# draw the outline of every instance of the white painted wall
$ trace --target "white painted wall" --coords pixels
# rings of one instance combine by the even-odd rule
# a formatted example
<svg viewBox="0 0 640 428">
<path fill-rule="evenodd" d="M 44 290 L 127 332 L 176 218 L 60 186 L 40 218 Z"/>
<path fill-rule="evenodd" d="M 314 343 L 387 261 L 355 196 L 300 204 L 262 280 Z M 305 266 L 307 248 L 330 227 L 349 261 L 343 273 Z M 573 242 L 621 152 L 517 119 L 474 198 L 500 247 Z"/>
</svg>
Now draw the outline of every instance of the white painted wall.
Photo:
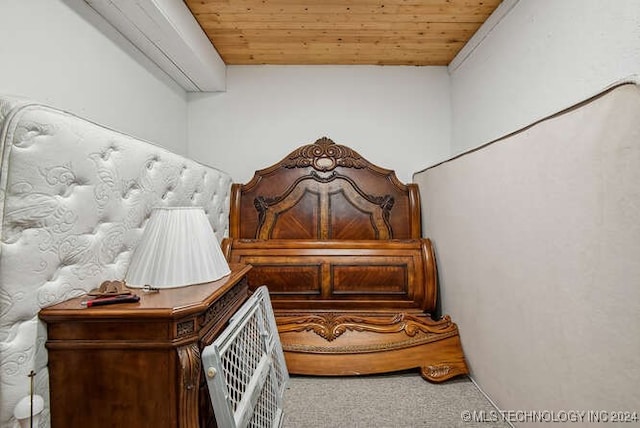
<svg viewBox="0 0 640 428">
<path fill-rule="evenodd" d="M 45 103 L 134 136 L 152 141 L 180 154 L 186 154 L 187 142 L 187 99 L 185 91 L 176 84 L 130 44 L 82 0 L 0 0 L 0 93 L 24 97 Z"/>
<path fill-rule="evenodd" d="M 410 181 L 412 172 L 428 163 L 444 159 L 449 153 L 450 108 L 449 79 L 446 67 L 317 66 L 228 66 L 227 71 L 227 89 L 226 93 L 189 93 L 189 156 L 210 165 L 218 166 L 230 173 L 236 182 L 247 182 L 255 171 L 275 163 L 299 146 L 325 136 L 353 148 L 373 163 L 394 170 L 402 181 Z"/>
<path fill-rule="evenodd" d="M 450 67 L 452 102 L 452 154 L 456 154 L 493 140 L 585 99 L 620 79 L 640 72 L 640 2 L 636 0 L 519 0 L 515 5 L 484 38 L 468 57 L 456 68 Z"/>
</svg>

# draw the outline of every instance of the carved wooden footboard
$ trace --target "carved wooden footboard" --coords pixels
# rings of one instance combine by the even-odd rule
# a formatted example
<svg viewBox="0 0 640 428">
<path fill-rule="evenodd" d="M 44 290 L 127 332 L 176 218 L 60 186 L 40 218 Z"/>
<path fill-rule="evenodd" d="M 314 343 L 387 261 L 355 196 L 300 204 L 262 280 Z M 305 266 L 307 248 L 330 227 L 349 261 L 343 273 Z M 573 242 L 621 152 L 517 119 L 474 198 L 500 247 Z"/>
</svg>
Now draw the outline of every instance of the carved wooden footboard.
<svg viewBox="0 0 640 428">
<path fill-rule="evenodd" d="M 288 368 L 291 373 L 322 375 L 345 375 L 387 372 L 419 367 L 425 379 L 441 381 L 467 372 L 456 325 L 447 316 L 435 321 L 429 314 L 435 310 L 437 295 L 436 265 L 431 242 L 421 237 L 420 205 L 417 185 L 400 183 L 393 172 L 371 164 L 350 148 L 336 144 L 325 138 L 297 149 L 277 164 L 257 172 L 249 184 L 232 186 L 230 218 L 230 237 L 222 244 L 229 261 L 254 265 L 248 277 L 249 287 L 256 288 L 264 283 L 269 288 Z"/>
</svg>

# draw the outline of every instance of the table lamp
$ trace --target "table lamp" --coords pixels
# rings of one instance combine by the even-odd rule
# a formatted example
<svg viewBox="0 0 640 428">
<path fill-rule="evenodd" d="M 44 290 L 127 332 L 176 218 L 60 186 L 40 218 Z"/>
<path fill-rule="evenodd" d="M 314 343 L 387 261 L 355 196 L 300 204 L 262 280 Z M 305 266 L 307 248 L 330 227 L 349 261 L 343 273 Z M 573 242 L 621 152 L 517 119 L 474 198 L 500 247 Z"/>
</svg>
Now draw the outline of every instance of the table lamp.
<svg viewBox="0 0 640 428">
<path fill-rule="evenodd" d="M 228 264 L 223 255 L 218 241 L 202 208 L 190 207 L 165 207 L 154 209 L 146 226 L 141 239 L 133 254 L 124 280 L 128 287 L 141 288 L 147 285 L 157 289 L 174 288 L 215 281 L 229 274 L 230 270 Z"/>
</svg>

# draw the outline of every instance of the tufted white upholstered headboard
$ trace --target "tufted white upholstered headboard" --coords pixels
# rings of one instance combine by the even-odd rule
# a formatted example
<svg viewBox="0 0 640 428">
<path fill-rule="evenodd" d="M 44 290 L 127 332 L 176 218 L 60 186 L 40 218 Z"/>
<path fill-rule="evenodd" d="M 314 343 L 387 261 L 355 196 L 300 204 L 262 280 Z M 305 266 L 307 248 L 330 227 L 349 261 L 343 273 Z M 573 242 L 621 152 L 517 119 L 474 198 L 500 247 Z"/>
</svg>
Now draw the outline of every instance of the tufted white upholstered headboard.
<svg viewBox="0 0 640 428">
<path fill-rule="evenodd" d="M 29 393 L 29 371 L 36 371 L 36 393 L 44 397 L 46 404 L 41 426 L 49 426 L 47 357 L 45 348 L 46 330 L 37 315 L 41 308 L 75 297 L 97 286 L 106 279 L 123 279 L 131 254 L 139 239 L 152 208 L 156 206 L 203 206 L 219 241 L 227 234 L 231 179 L 226 173 L 204 166 L 151 144 L 97 125 L 68 113 L 38 104 L 0 97 L 0 219 L 2 225 L 0 255 L 0 428 L 13 428 L 17 424 L 12 415 L 15 404 Z"/>
</svg>

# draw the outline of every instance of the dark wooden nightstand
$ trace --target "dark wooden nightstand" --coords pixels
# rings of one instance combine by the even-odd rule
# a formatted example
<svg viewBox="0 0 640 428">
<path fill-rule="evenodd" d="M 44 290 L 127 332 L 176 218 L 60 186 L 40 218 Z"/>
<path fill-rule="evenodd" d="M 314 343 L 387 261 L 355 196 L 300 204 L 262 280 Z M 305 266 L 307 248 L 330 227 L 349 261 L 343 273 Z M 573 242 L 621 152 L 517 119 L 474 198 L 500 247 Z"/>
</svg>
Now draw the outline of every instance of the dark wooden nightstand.
<svg viewBox="0 0 640 428">
<path fill-rule="evenodd" d="M 134 290 L 141 298 L 139 303 L 130 303 L 84 308 L 81 303 L 83 296 L 40 310 L 40 318 L 47 323 L 51 413 L 51 422 L 53 428 L 80 427 L 180 427 L 215 426 L 213 415 L 201 368 L 200 350 L 210 344 L 226 325 L 229 319 L 248 297 L 246 275 L 251 265 L 231 264 L 231 275 L 214 282 L 151 293 Z"/>
</svg>

